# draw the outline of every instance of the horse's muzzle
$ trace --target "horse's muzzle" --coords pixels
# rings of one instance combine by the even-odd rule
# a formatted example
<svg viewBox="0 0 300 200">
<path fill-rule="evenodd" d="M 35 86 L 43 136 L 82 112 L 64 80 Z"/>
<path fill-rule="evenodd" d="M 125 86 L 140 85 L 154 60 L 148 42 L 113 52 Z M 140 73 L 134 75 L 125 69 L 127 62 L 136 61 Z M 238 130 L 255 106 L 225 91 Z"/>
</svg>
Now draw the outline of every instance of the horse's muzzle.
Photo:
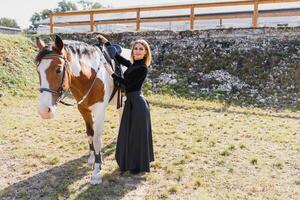
<svg viewBox="0 0 300 200">
<path fill-rule="evenodd" d="M 50 119 L 54 118 L 54 116 L 56 108 L 55 106 L 48 107 L 46 106 L 39 106 L 38 109 L 38 114 L 42 117 L 40 118 L 46 119 Z"/>
</svg>

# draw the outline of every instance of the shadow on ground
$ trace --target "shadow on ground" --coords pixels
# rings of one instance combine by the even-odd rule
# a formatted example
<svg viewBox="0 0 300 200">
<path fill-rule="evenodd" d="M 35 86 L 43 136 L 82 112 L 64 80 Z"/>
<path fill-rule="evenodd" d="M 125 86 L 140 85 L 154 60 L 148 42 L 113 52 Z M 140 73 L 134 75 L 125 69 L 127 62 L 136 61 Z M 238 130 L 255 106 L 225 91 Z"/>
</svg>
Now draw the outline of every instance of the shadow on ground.
<svg viewBox="0 0 300 200">
<path fill-rule="evenodd" d="M 300 119 L 300 117 L 283 114 L 276 113 L 276 111 L 272 112 L 275 114 L 261 113 L 255 113 L 251 111 L 233 111 L 227 110 L 227 108 L 226 107 L 222 108 L 211 108 L 199 105 L 178 105 L 170 103 L 165 103 L 163 102 L 150 100 L 150 108 L 152 104 L 153 105 L 163 108 L 171 108 L 182 109 L 186 110 L 193 109 L 203 110 L 215 112 L 224 112 L 226 108 L 226 112 L 228 113 L 239 114 L 248 115 L 252 115 L 264 117 L 274 117 L 278 118 L 295 119 Z"/>
<path fill-rule="evenodd" d="M 91 185 L 86 177 L 89 177 L 92 171 L 90 167 L 86 163 L 88 156 L 82 156 L 82 157 L 75 159 L 32 176 L 25 179 L 5 188 L 0 191 L 0 199 L 56 199 L 74 197 L 76 192 L 76 199 L 119 199 L 129 192 L 136 189 L 139 183 L 145 179 L 140 176 L 120 175 L 119 171 L 115 170 L 104 175 L 102 184 L 98 185 Z M 111 146 L 115 143 L 113 142 L 102 149 L 104 157 L 105 157 L 113 153 Z M 70 186 L 78 181 L 76 188 L 70 189 Z M 80 194 L 75 190 L 82 190 Z M 84 181 L 80 180 L 84 178 Z"/>
</svg>

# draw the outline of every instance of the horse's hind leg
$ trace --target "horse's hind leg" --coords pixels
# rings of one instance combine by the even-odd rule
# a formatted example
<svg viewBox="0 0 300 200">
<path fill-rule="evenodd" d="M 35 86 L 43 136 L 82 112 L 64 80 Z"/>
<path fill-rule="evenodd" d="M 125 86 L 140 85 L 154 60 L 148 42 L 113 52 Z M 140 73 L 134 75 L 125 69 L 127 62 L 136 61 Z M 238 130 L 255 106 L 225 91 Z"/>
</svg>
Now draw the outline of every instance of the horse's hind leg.
<svg viewBox="0 0 300 200">
<path fill-rule="evenodd" d="M 91 110 L 88 109 L 81 106 L 78 106 L 78 108 L 81 114 L 84 119 L 86 126 L 86 132 L 88 137 L 89 149 L 89 153 L 88 164 L 92 166 L 94 164 L 95 160 L 94 148 L 93 141 L 94 130 L 93 129 L 93 120 Z"/>
<path fill-rule="evenodd" d="M 100 154 L 102 138 L 102 133 L 104 125 L 105 107 L 105 105 L 102 101 L 101 103 L 97 103 L 94 105 L 92 107 L 93 112 L 95 121 L 94 126 L 94 133 L 93 142 L 95 150 L 95 161 L 94 170 L 91 179 L 91 184 L 99 184 L 102 182 L 100 173 L 102 160 L 101 159 L 101 154 Z"/>
</svg>

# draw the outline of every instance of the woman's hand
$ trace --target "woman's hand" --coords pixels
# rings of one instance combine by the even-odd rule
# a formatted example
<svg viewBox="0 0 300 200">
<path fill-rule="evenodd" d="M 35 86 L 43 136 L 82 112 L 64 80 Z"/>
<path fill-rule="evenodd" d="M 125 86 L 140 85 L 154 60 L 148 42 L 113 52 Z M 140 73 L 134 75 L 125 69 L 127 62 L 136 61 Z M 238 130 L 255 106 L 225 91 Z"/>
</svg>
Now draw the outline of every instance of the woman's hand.
<svg viewBox="0 0 300 200">
<path fill-rule="evenodd" d="M 111 76 L 114 72 L 112 69 L 112 67 L 108 64 L 104 64 L 104 66 L 109 75 Z"/>
<path fill-rule="evenodd" d="M 109 41 L 102 35 L 100 34 L 95 37 L 102 43 L 104 44 Z"/>
</svg>

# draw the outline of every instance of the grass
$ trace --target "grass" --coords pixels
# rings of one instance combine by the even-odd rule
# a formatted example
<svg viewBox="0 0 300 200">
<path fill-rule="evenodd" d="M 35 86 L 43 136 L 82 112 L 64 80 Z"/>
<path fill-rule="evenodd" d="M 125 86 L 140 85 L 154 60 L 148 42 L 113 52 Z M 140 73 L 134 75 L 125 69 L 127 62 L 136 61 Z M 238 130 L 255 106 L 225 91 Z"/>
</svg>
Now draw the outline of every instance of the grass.
<svg viewBox="0 0 300 200">
<path fill-rule="evenodd" d="M 96 186 L 89 185 L 89 181 L 92 169 L 86 165 L 88 150 L 88 146 L 84 123 L 77 109 L 72 107 L 59 106 L 57 117 L 53 120 L 41 120 L 36 113 L 38 81 L 33 62 L 35 50 L 29 39 L 19 36 L 8 36 L 0 35 L 0 169 L 0 199 L 188 199 L 300 199 L 299 187 L 300 183 L 299 175 L 300 157 L 300 137 L 298 133 L 300 129 L 300 111 L 279 110 L 264 110 L 251 107 L 239 107 L 226 105 L 216 102 L 197 100 L 191 100 L 165 95 L 153 95 L 150 91 L 147 97 L 150 103 L 153 129 L 155 160 L 151 165 L 151 173 L 135 176 L 126 173 L 120 176 L 114 156 L 118 125 L 118 114 L 114 108 L 108 107 L 106 115 L 102 151 L 104 156 L 103 175 L 103 184 Z"/>
<path fill-rule="evenodd" d="M 36 50 L 31 40 L 23 36 L 16 36 L 6 35 L 0 34 L 0 89 L 0 96 L 6 95 L 8 93 L 15 96 L 32 96 L 32 91 L 36 90 L 38 79 L 35 68 L 35 65 L 33 61 L 36 53 Z"/>
<path fill-rule="evenodd" d="M 107 111 L 103 141 L 103 150 L 104 158 L 103 173 L 104 177 L 102 185 L 96 186 L 90 186 L 89 181 L 91 170 L 86 164 L 88 152 L 87 139 L 85 135 L 85 126 L 78 111 L 72 107 L 60 106 L 56 119 L 50 121 L 40 119 L 36 113 L 37 98 L 18 97 L 8 96 L 0 98 L 1 121 L 0 128 L 0 152 L 2 156 L 0 162 L 1 169 L 0 174 L 2 178 L 0 192 L 1 197 L 13 198 L 17 197 L 38 199 L 43 197 L 77 199 L 92 199 L 96 196 L 106 199 L 134 199 L 138 197 L 145 199 L 196 199 L 200 194 L 205 194 L 205 199 L 253 199 L 257 198 L 282 199 L 288 196 L 296 200 L 299 196 L 299 176 L 296 180 L 293 174 L 299 174 L 299 134 L 295 134 L 300 128 L 299 120 L 300 116 L 299 112 L 264 110 L 253 108 L 230 107 L 225 110 L 221 108 L 223 104 L 205 101 L 195 101 L 163 95 L 151 95 L 147 97 L 150 103 L 153 129 L 155 160 L 151 165 L 151 173 L 138 176 L 127 174 L 120 176 L 114 157 L 118 123 L 118 115 L 114 108 L 109 107 Z"/>
<path fill-rule="evenodd" d="M 251 162 L 250 160 L 251 164 L 256 165 L 258 164 L 258 159 L 255 157 L 251 158 Z"/>
</svg>

